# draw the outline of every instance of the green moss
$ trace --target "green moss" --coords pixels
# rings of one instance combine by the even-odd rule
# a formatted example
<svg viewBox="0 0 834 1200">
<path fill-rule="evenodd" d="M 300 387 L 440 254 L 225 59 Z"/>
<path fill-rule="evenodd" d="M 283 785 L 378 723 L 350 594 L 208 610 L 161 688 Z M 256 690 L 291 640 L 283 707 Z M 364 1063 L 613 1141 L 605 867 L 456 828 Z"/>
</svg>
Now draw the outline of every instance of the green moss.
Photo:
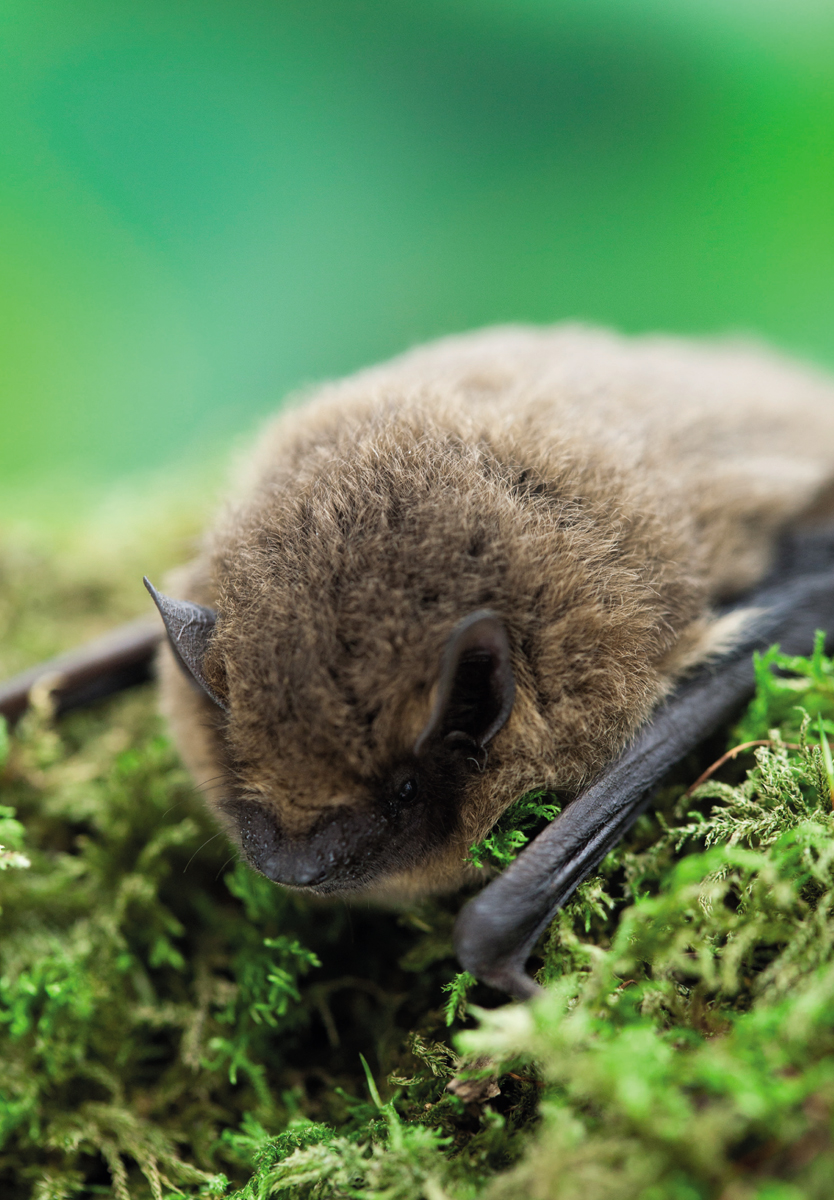
<svg viewBox="0 0 834 1200">
<path fill-rule="evenodd" d="M 768 741 L 727 763 L 689 798 L 684 790 L 723 749 L 717 743 L 685 763 L 629 837 L 581 888 L 536 948 L 545 997 L 529 1006 L 511 1005 L 456 970 L 450 936 L 458 900 L 395 914 L 303 903 L 237 864 L 205 812 L 155 716 L 152 688 L 53 723 L 43 708 L 30 713 L 9 738 L 0 735 L 0 1039 L 0 1190 L 5 1198 L 191 1196 L 464 1200 L 474 1196 L 609 1200 L 792 1200 L 829 1196 L 834 1168 L 834 864 L 830 750 L 834 729 L 834 667 L 819 643 L 807 659 L 759 656 L 757 695 L 728 742 Z M 34 650 L 129 615 L 127 572 L 137 555 L 100 544 L 84 559 L 82 530 L 70 549 L 39 550 L 28 573 L 18 534 L 0 589 L 0 619 L 9 636 L 8 661 L 22 666 Z M 503 866 L 555 809 L 554 797 L 526 797 L 472 855 L 479 863 Z M 53 614 L 40 634 L 26 598 L 33 587 L 57 611 L 68 594 L 67 631 Z M 160 571 L 188 538 L 182 530 L 159 556 Z"/>
<path fill-rule="evenodd" d="M 537 791 L 523 796 L 507 809 L 484 840 L 469 849 L 469 858 L 479 869 L 488 866 L 501 870 L 509 864 L 536 833 L 559 814 L 561 807 L 555 797 L 544 791 Z"/>
</svg>

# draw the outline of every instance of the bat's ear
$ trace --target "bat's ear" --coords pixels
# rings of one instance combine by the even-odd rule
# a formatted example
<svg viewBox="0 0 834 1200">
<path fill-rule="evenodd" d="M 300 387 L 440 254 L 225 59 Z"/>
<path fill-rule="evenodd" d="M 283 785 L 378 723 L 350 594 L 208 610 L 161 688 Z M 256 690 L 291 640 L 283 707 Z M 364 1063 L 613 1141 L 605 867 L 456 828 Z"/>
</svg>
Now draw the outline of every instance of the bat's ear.
<svg viewBox="0 0 834 1200">
<path fill-rule="evenodd" d="M 433 740 L 460 741 L 483 748 L 505 723 L 511 712 L 515 691 L 508 636 L 504 624 L 496 614 L 488 610 L 478 610 L 462 620 L 451 633 L 442 657 L 434 706 L 424 729 L 415 743 L 414 752 L 419 756 Z"/>
<path fill-rule="evenodd" d="M 181 665 L 210 699 L 224 711 L 228 711 L 228 706 L 207 681 L 203 672 L 203 663 L 216 624 L 216 614 L 212 609 L 187 601 L 174 600 L 158 592 L 145 576 L 143 581 L 161 615 L 173 650 Z"/>
</svg>

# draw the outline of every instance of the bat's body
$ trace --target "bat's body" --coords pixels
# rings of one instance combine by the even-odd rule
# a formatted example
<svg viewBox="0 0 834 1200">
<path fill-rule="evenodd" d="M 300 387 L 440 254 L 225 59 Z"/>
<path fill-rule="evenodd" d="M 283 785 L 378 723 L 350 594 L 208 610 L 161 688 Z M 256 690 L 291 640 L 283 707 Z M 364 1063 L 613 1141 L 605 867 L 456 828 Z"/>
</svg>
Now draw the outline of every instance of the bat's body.
<svg viewBox="0 0 834 1200">
<path fill-rule="evenodd" d="M 167 586 L 176 601 L 155 595 L 180 661 L 167 652 L 162 667 L 163 703 L 183 756 L 250 863 L 277 881 L 322 893 L 348 891 L 390 902 L 456 886 L 465 878 L 465 854 L 521 792 L 542 785 L 574 796 L 602 773 L 686 674 L 744 644 L 790 631 L 790 607 L 752 632 L 742 609 L 720 607 L 751 592 L 772 566 L 779 538 L 804 523 L 834 518 L 834 383 L 755 347 L 654 338 L 626 340 L 603 332 L 565 327 L 546 330 L 505 328 L 444 340 L 331 386 L 265 429 L 236 496 L 206 539 L 202 554 Z M 827 616 L 827 585 L 813 584 L 813 620 Z M 460 945 L 483 976 L 488 974 L 466 928 Z M 733 697 L 748 686 L 736 669 Z M 539 862 L 539 881 L 554 869 Z"/>
<path fill-rule="evenodd" d="M 205 646 L 202 691 L 169 662 L 163 673 L 164 704 L 185 759 L 199 780 L 207 780 L 248 860 L 281 882 L 395 898 L 459 885 L 467 850 L 522 791 L 539 785 L 574 794 L 600 773 L 687 669 L 731 645 L 739 621 L 715 619 L 714 606 L 750 589 L 767 571 L 779 533 L 823 501 L 834 478 L 834 389 L 830 382 L 756 349 L 659 339 L 631 340 L 573 327 L 550 330 L 500 329 L 442 341 L 322 390 L 311 403 L 276 420 L 263 434 L 239 494 L 207 539 L 205 551 L 174 583 L 174 595 L 217 611 L 217 624 Z M 449 755 L 441 742 L 413 752 L 435 704 L 443 652 L 460 621 L 486 608 L 506 629 L 515 693 L 511 714 L 489 742 L 487 763 L 463 742 Z M 504 684 L 477 683 L 468 731 L 476 742 Z M 399 783 L 414 779 L 415 793 L 398 800 Z"/>
</svg>

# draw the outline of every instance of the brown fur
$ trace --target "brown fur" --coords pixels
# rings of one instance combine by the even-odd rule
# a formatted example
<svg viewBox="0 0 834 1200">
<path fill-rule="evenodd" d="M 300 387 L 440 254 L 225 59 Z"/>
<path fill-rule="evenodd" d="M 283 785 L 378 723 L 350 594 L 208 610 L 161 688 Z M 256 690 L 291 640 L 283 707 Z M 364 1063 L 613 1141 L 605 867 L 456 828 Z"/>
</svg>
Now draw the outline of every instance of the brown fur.
<svg viewBox="0 0 834 1200">
<path fill-rule="evenodd" d="M 410 752 L 430 710 L 443 648 L 456 622 L 478 608 L 491 608 L 504 620 L 511 644 L 517 696 L 509 721 L 493 739 L 486 771 L 473 771 L 448 799 L 450 815 L 440 843 L 413 833 L 387 875 L 365 881 L 364 894 L 386 900 L 457 886 L 466 851 L 521 792 L 539 785 L 575 794 L 617 753 L 685 669 L 720 649 L 733 633 L 710 615 L 714 602 L 742 593 L 764 574 L 778 533 L 815 507 L 830 512 L 834 465 L 834 386 L 829 379 L 754 347 L 659 338 L 627 339 L 577 327 L 502 328 L 446 339 L 333 385 L 266 427 L 235 498 L 207 536 L 203 552 L 167 590 L 216 609 L 219 619 L 204 669 L 230 706 L 227 719 L 165 657 L 163 702 L 185 761 L 216 803 L 229 795 L 270 815 L 286 836 L 302 840 L 332 808 L 372 812 L 380 783 Z"/>
</svg>

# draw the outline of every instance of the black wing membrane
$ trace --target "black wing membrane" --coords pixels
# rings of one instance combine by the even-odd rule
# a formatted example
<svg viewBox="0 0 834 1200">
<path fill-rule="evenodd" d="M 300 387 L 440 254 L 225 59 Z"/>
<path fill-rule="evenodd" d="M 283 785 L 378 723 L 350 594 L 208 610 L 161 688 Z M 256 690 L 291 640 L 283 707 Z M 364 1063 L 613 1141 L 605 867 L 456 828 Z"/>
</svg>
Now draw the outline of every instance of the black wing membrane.
<svg viewBox="0 0 834 1200">
<path fill-rule="evenodd" d="M 144 618 L 119 628 L 99 639 L 70 652 L 40 664 L 0 684 L 0 714 L 12 724 L 24 713 L 30 702 L 30 692 L 38 685 L 43 685 L 52 697 L 56 713 L 61 714 L 71 709 L 87 705 L 113 694 L 151 679 L 154 655 L 164 635 L 156 620 L 150 621 Z"/>
<path fill-rule="evenodd" d="M 777 641 L 787 654 L 807 654 L 817 629 L 834 630 L 834 532 L 792 540 L 783 550 L 777 571 L 739 606 L 757 609 L 740 644 L 729 654 L 684 683 L 655 713 L 630 745 L 583 794 L 576 799 L 522 851 L 515 861 L 460 911 L 455 928 L 455 948 L 462 967 L 477 978 L 517 998 L 527 999 L 541 990 L 524 968 L 536 939 L 576 889 L 645 810 L 666 771 L 724 722 L 755 689 L 751 653 Z"/>
</svg>

